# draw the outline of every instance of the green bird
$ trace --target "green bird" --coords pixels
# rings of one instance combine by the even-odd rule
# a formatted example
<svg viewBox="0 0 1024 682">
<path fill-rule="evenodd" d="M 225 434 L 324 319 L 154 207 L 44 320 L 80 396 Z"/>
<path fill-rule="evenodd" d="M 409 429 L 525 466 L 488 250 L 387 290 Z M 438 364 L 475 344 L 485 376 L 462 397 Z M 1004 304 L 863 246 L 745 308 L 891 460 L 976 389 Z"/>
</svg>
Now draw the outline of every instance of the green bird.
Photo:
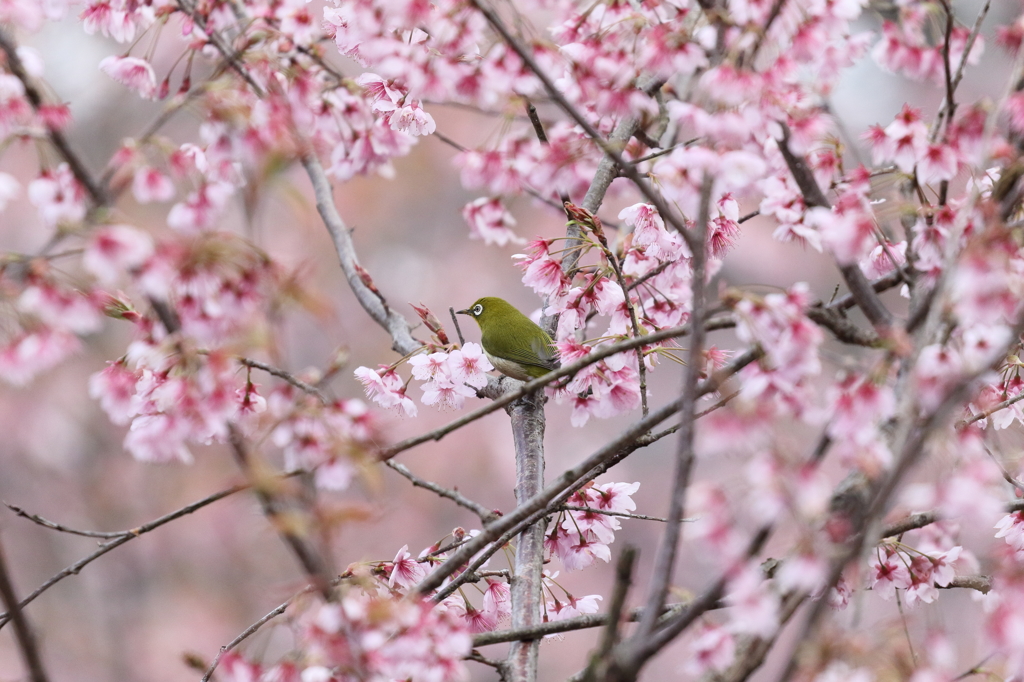
<svg viewBox="0 0 1024 682">
<path fill-rule="evenodd" d="M 474 318 L 481 329 L 481 344 L 486 355 L 496 369 L 507 376 L 522 381 L 538 378 L 560 367 L 553 341 L 544 330 L 503 299 L 492 297 L 479 298 L 469 309 L 456 311 Z"/>
</svg>

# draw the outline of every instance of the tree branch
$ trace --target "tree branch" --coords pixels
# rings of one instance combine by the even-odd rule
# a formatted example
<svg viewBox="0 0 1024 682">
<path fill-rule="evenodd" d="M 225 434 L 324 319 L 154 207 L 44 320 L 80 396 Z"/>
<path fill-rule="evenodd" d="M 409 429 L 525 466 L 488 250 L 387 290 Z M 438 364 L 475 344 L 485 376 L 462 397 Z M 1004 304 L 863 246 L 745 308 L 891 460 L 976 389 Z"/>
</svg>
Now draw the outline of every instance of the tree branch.
<svg viewBox="0 0 1024 682">
<path fill-rule="evenodd" d="M 545 467 L 543 441 L 545 428 L 544 395 L 538 391 L 519 399 L 508 406 L 516 454 L 516 483 L 515 494 L 518 506 L 527 503 L 543 489 Z M 546 525 L 543 518 L 524 529 L 519 535 L 514 558 L 514 575 L 511 585 L 511 619 L 513 628 L 529 628 L 541 622 L 543 602 L 542 587 L 542 573 L 544 554 L 544 533 Z M 537 679 L 540 640 L 519 640 L 512 643 L 506 660 L 505 671 L 509 682 L 533 682 Z"/>
<path fill-rule="evenodd" d="M 646 616 L 641 622 L 636 635 L 640 639 L 650 636 L 656 624 L 656 615 L 665 603 L 675 564 L 690 476 L 695 457 L 694 449 L 696 404 L 700 396 L 699 376 L 704 366 L 704 353 L 705 265 L 706 251 L 701 248 L 692 252 L 691 265 L 693 269 L 691 280 L 692 294 L 690 343 L 684 370 L 680 414 L 679 439 L 675 457 L 675 470 L 666 527 L 661 540 L 645 607 Z M 714 180 L 711 176 L 705 176 L 701 192 L 699 215 L 694 225 L 694 242 L 704 244 Z"/>
<path fill-rule="evenodd" d="M 614 439 L 572 468 L 567 470 L 526 503 L 520 505 L 512 512 L 485 526 L 481 532 L 458 549 L 444 562 L 414 588 L 415 593 L 426 594 L 440 587 L 445 580 L 490 543 L 508 531 L 548 513 L 549 505 L 558 505 L 571 495 L 577 485 L 581 485 L 603 471 L 603 467 L 621 459 L 622 453 L 656 425 L 676 413 L 682 405 L 682 399 L 677 399 L 635 423 Z M 762 355 L 760 349 L 755 349 L 747 352 L 707 379 L 701 386 L 700 395 L 717 390 L 723 380 Z"/>
<path fill-rule="evenodd" d="M 332 601 L 331 582 L 334 572 L 329 563 L 329 558 L 324 551 L 314 546 L 308 537 L 288 523 L 281 523 L 285 511 L 280 498 L 262 486 L 254 485 L 253 490 L 264 515 L 294 554 L 308 576 L 327 601 Z M 245 440 L 235 424 L 229 424 L 229 442 L 237 464 L 248 477 L 255 477 L 253 465 Z"/>
<path fill-rule="evenodd" d="M 333 197 L 330 181 L 314 152 L 308 151 L 302 158 L 302 163 L 313 186 L 318 211 L 333 240 L 343 272 L 357 300 L 371 318 L 391 335 L 393 349 L 404 357 L 424 345 L 412 336 L 410 327 L 406 319 L 387 306 L 386 302 L 370 281 L 367 273 L 358 263 L 350 233 L 337 210 Z"/>
<path fill-rule="evenodd" d="M 839 265 L 839 269 L 854 299 L 870 322 L 877 327 L 886 329 L 892 326 L 893 321 L 892 314 L 884 307 L 871 284 L 864 275 L 856 263 Z M 807 208 L 816 207 L 831 208 L 831 204 L 823 193 L 804 159 L 796 157 L 789 147 L 790 136 L 788 127 L 783 123 L 783 139 L 776 142 L 803 196 Z"/>
<path fill-rule="evenodd" d="M 49 579 L 20 601 L 17 607 L 22 609 L 51 587 L 70 575 L 77 575 L 85 566 L 107 553 L 127 542 L 181 517 L 192 513 L 214 502 L 249 488 L 250 484 L 240 484 L 213 494 L 136 528 L 123 532 L 113 541 L 101 545 L 99 549 L 64 569 Z M 0 614 L 0 628 L 11 621 L 11 613 Z"/>
<path fill-rule="evenodd" d="M 442 497 L 449 499 L 472 512 L 480 519 L 482 523 L 487 523 L 498 516 L 493 510 L 489 510 L 478 503 L 465 497 L 456 491 L 445 488 L 433 482 L 418 477 L 413 474 L 402 464 L 388 459 L 385 464 L 408 480 L 416 487 L 420 487 L 429 490 Z"/>
<path fill-rule="evenodd" d="M 14 624 L 15 636 L 19 649 L 32 682 L 47 682 L 48 680 L 34 635 L 17 597 L 7 568 L 2 545 L 0 545 L 0 596 L 9 615 Z"/>
<path fill-rule="evenodd" d="M 379 459 L 390 459 L 401 452 L 431 440 L 436 441 L 467 424 L 502 408 L 514 401 L 562 378 L 573 375 L 582 369 L 603 359 L 621 352 L 673 338 L 689 335 L 690 325 L 682 325 L 649 334 L 638 338 L 632 338 L 612 344 L 603 344 L 595 347 L 593 351 L 583 358 L 528 382 L 488 404 L 430 432 L 409 438 L 382 450 L 379 455 Z"/>
<path fill-rule="evenodd" d="M 109 201 L 106 188 L 96 182 L 80 157 L 71 147 L 63 133 L 59 130 L 47 127 L 47 136 L 63 160 L 67 162 L 71 172 L 88 193 L 94 205 L 100 207 L 108 205 Z M 34 110 L 38 111 L 44 104 L 44 98 L 25 68 L 17 52 L 17 46 L 13 37 L 0 25 L 0 47 L 6 55 L 7 65 L 12 74 L 23 84 L 26 96 Z"/>
</svg>

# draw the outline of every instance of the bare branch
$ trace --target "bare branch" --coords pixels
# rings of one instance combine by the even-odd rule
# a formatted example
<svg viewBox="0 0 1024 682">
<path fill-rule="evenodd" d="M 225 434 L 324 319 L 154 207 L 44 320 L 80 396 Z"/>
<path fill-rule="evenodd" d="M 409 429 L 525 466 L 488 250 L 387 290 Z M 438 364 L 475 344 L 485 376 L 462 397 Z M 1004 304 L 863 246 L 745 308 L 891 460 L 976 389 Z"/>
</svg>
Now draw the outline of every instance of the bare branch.
<svg viewBox="0 0 1024 682">
<path fill-rule="evenodd" d="M 844 343 L 869 347 L 878 347 L 882 342 L 878 334 L 870 330 L 862 329 L 838 312 L 830 308 L 815 307 L 811 306 L 805 312 L 806 316 L 820 326 L 827 328 L 834 335 L 836 339 Z"/>
<path fill-rule="evenodd" d="M 971 576 L 955 576 L 947 586 L 940 586 L 940 589 L 971 589 L 986 595 L 992 588 L 992 581 L 989 576 L 981 575 L 975 575 Z"/>
<path fill-rule="evenodd" d="M 350 233 L 335 206 L 330 182 L 321 164 L 313 152 L 309 151 L 302 158 L 302 163 L 313 185 L 318 211 L 333 240 L 342 268 L 350 287 L 360 304 L 373 320 L 386 330 L 392 338 L 392 348 L 401 355 L 408 355 L 424 345 L 412 336 L 410 326 L 406 319 L 387 306 L 382 297 L 367 281 L 366 272 L 358 263 Z"/>
<path fill-rule="evenodd" d="M 34 591 L 21 600 L 17 607 L 22 609 L 51 587 L 70 575 L 77 575 L 85 566 L 107 553 L 129 541 L 181 517 L 192 513 L 214 502 L 249 488 L 250 484 L 240 484 L 208 496 L 159 518 L 123 533 L 111 542 L 101 545 L 99 549 L 69 566 L 50 578 Z M 10 613 L 0 614 L 0 628 L 12 620 Z"/>
<path fill-rule="evenodd" d="M 603 677 L 608 664 L 608 656 L 619 642 L 623 608 L 632 580 L 633 571 L 638 552 L 635 547 L 627 546 L 619 558 L 616 570 L 616 579 L 614 585 L 605 629 L 595 652 L 591 656 L 591 660 L 582 679 L 590 681 Z"/>
<path fill-rule="evenodd" d="M 257 360 L 239 356 L 237 359 L 239 363 L 245 366 L 262 370 L 281 379 L 307 393 L 316 397 L 322 403 L 326 405 L 332 402 L 327 397 L 320 389 L 301 380 L 289 373 L 283 370 Z"/>
<path fill-rule="evenodd" d="M 218 653 L 202 677 L 200 682 L 208 682 L 220 663 L 224 655 L 235 648 L 243 641 L 260 629 L 263 625 L 285 612 L 288 607 L 300 596 L 314 590 L 314 586 L 310 586 L 281 604 L 252 624 L 228 644 L 221 647 Z"/>
<path fill-rule="evenodd" d="M 441 486 L 437 484 L 418 477 L 411 473 L 406 466 L 388 459 L 385 464 L 411 482 L 414 486 L 424 488 L 450 500 L 474 513 L 485 524 L 497 516 L 493 510 L 489 510 L 478 503 L 465 497 L 456 491 Z"/>
<path fill-rule="evenodd" d="M 60 532 L 84 537 L 101 538 L 108 539 L 121 537 L 127 533 L 124 531 L 109 532 L 95 531 L 89 531 L 74 529 L 59 523 L 48 520 L 38 515 L 29 513 L 17 506 L 6 502 L 3 503 L 18 516 L 26 519 L 43 527 Z"/>
<path fill-rule="evenodd" d="M 14 625 L 16 641 L 30 678 L 34 682 L 47 682 L 48 678 L 43 667 L 37 643 L 17 597 L 7 567 L 2 546 L 0 544 L 0 596 Z"/>
<path fill-rule="evenodd" d="M 585 507 L 569 505 L 563 505 L 555 511 L 575 511 L 598 514 L 623 518 L 642 520 L 647 520 L 663 522 L 667 521 L 667 519 L 651 516 L 606 510 L 597 509 L 589 507 Z"/>
<path fill-rule="evenodd" d="M 543 489 L 545 468 L 543 440 L 545 428 L 544 396 L 538 391 L 517 400 L 506 407 L 510 417 L 516 456 L 516 483 L 515 494 L 518 506 L 527 503 Z M 541 622 L 543 604 L 542 579 L 545 521 L 540 519 L 520 532 L 514 554 L 514 578 L 511 584 L 511 619 L 513 628 L 531 627 Z M 540 640 L 522 640 L 512 643 L 506 661 L 505 669 L 509 682 L 533 682 L 537 679 Z"/>
</svg>

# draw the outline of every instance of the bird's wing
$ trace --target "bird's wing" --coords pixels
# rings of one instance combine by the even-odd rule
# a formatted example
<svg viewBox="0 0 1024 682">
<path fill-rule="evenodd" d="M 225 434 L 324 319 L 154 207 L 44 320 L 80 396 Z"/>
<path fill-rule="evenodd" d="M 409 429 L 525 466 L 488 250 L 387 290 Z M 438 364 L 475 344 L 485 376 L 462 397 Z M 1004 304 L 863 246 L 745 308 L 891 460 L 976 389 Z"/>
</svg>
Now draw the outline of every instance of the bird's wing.
<svg viewBox="0 0 1024 682">
<path fill-rule="evenodd" d="M 555 348 L 551 344 L 540 339 L 531 339 L 531 349 L 529 350 L 515 344 L 503 342 L 488 338 L 488 352 L 498 357 L 516 362 L 523 365 L 543 368 L 549 370 L 557 369 L 560 365 Z"/>
<path fill-rule="evenodd" d="M 543 341 L 539 339 L 534 339 L 531 345 L 534 351 L 541 361 L 541 366 L 551 370 L 557 369 L 561 366 L 556 349 L 552 343 Z"/>
</svg>

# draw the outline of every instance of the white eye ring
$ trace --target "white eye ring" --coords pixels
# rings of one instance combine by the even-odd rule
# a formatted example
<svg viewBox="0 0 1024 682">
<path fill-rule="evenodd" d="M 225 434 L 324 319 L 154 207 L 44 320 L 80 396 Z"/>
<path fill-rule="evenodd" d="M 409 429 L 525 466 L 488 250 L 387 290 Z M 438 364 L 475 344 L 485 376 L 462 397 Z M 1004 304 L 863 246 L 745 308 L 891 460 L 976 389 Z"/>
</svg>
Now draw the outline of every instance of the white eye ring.
<svg viewBox="0 0 1024 682">
<path fill-rule="evenodd" d="M 481 304 L 477 304 L 472 308 L 472 312 L 474 316 L 479 316 L 483 311 L 483 307 Z"/>
</svg>

